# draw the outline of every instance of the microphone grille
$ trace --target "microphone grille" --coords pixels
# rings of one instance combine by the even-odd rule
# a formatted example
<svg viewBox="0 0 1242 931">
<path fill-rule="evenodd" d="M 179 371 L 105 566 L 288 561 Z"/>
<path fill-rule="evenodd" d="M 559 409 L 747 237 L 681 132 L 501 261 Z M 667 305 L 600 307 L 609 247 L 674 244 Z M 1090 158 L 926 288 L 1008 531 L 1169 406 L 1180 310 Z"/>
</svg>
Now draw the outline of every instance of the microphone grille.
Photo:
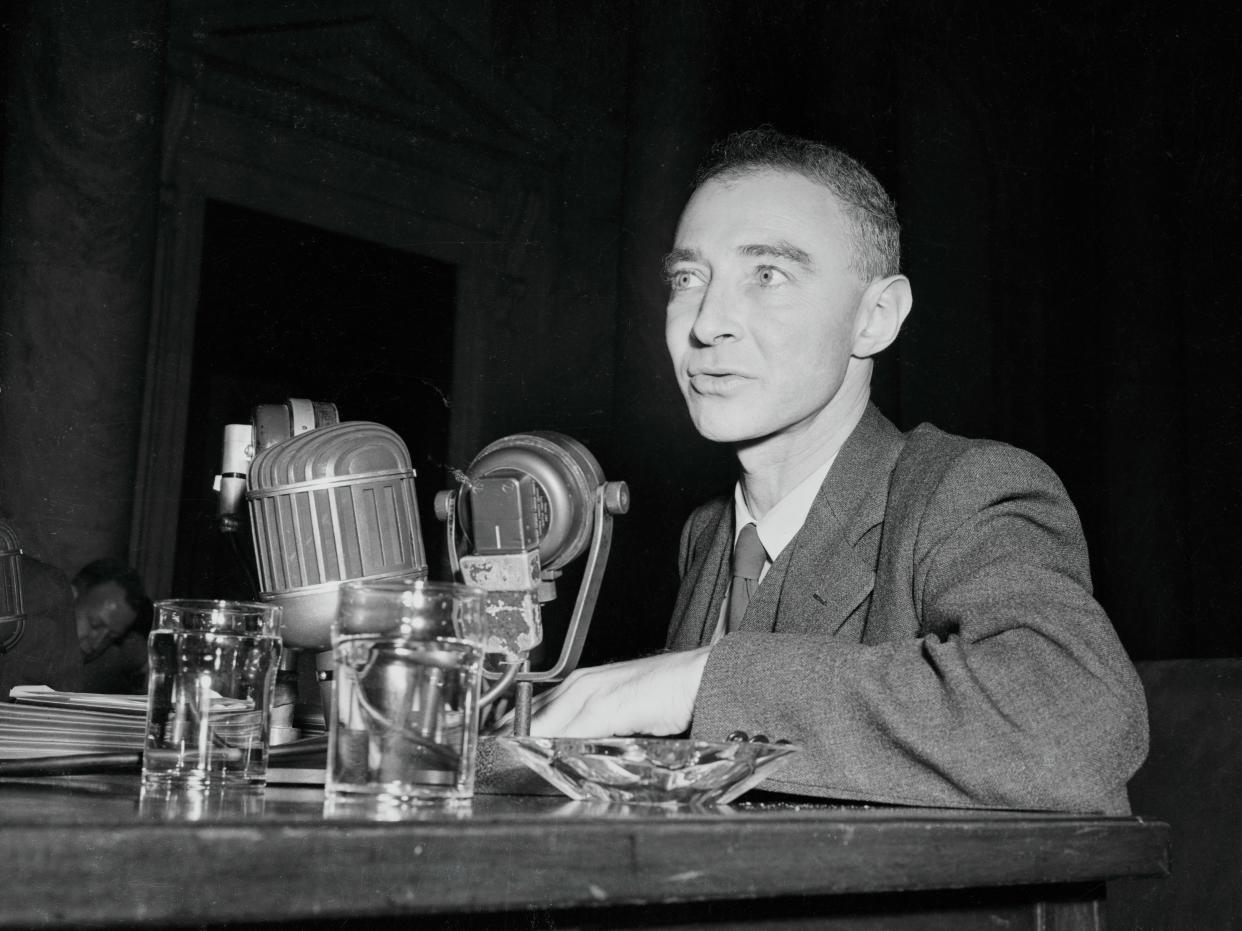
<svg viewBox="0 0 1242 931">
<path fill-rule="evenodd" d="M 426 571 L 426 561 L 418 515 L 414 472 L 405 443 L 389 428 L 369 422 L 349 422 L 317 428 L 260 452 L 250 466 L 248 494 L 252 530 L 264 595 L 356 579 Z"/>
</svg>

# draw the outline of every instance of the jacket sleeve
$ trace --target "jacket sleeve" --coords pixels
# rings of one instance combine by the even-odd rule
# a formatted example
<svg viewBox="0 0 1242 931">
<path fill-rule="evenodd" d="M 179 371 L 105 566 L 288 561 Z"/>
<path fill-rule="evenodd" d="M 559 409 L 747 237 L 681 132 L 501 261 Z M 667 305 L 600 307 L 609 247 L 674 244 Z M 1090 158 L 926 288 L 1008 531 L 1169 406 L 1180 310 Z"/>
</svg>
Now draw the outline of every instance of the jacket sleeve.
<svg viewBox="0 0 1242 931">
<path fill-rule="evenodd" d="M 861 643 L 804 634 L 741 632 L 724 637 L 711 651 L 696 703 L 693 736 L 716 740 L 734 729 L 792 740 L 805 748 L 763 788 L 802 794 L 903 804 L 1126 812 L 1125 784 L 1147 754 L 1147 718 L 1142 686 L 1104 611 L 1092 596 L 1086 547 L 1076 512 L 1056 476 L 1037 458 L 1002 444 L 964 445 L 921 478 L 917 509 L 894 523 L 881 549 L 867 627 L 906 631 L 876 643 L 865 634 Z"/>
</svg>

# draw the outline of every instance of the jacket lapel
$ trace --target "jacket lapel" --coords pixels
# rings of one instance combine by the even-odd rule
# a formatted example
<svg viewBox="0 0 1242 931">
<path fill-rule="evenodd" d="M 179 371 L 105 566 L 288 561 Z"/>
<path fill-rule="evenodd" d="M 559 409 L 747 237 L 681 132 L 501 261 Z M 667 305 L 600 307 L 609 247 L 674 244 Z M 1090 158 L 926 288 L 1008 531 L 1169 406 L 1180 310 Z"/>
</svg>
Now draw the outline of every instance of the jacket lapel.
<svg viewBox="0 0 1242 931">
<path fill-rule="evenodd" d="M 841 449 L 812 506 L 803 527 L 776 560 L 756 592 L 741 628 L 747 630 L 827 634 L 857 639 L 861 637 L 864 612 L 857 611 L 873 590 L 880 527 L 884 518 L 889 476 L 904 441 L 900 432 L 869 403 L 861 421 Z"/>
<path fill-rule="evenodd" d="M 722 502 L 705 520 L 691 544 L 693 549 L 679 592 L 673 615 L 673 623 L 667 639 L 667 647 L 672 650 L 692 649 L 709 643 L 717 625 L 729 581 L 728 565 L 732 547 L 733 527 L 733 510 L 730 498 L 729 504 Z"/>
</svg>

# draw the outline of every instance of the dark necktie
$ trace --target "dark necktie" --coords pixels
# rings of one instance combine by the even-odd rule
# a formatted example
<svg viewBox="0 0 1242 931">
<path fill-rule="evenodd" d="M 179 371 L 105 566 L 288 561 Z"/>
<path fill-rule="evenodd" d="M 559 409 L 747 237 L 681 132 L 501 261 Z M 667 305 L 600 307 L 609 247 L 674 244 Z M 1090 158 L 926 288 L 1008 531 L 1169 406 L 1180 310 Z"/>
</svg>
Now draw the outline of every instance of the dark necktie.
<svg viewBox="0 0 1242 931">
<path fill-rule="evenodd" d="M 726 631 L 731 632 L 739 629 L 767 557 L 766 551 L 760 541 L 755 523 L 748 523 L 742 529 L 734 545 L 732 559 L 732 581 L 728 605 Z"/>
</svg>

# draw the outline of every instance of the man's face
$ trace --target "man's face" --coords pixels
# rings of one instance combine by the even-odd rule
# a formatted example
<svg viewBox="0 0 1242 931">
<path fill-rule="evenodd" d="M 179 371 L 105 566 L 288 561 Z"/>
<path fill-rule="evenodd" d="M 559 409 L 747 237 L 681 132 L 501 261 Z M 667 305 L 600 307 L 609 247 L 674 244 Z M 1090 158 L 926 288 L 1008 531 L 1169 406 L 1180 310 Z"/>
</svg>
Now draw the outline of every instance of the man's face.
<svg viewBox="0 0 1242 931">
<path fill-rule="evenodd" d="M 666 321 L 666 340 L 680 386 L 697 429 L 707 439 L 741 444 L 776 434 L 817 430 L 845 378 L 853 347 L 859 303 L 866 284 L 849 268 L 850 246 L 845 217 L 829 190 L 797 174 L 765 170 L 732 179 L 709 181 L 697 190 L 683 212 L 666 266 L 670 287 Z"/>
<path fill-rule="evenodd" d="M 117 582 L 107 581 L 98 584 L 78 594 L 75 603 L 76 626 L 79 643 L 85 661 L 89 661 L 99 656 L 113 643 L 121 639 L 136 620 L 136 614 L 126 600 L 124 590 Z"/>
</svg>

